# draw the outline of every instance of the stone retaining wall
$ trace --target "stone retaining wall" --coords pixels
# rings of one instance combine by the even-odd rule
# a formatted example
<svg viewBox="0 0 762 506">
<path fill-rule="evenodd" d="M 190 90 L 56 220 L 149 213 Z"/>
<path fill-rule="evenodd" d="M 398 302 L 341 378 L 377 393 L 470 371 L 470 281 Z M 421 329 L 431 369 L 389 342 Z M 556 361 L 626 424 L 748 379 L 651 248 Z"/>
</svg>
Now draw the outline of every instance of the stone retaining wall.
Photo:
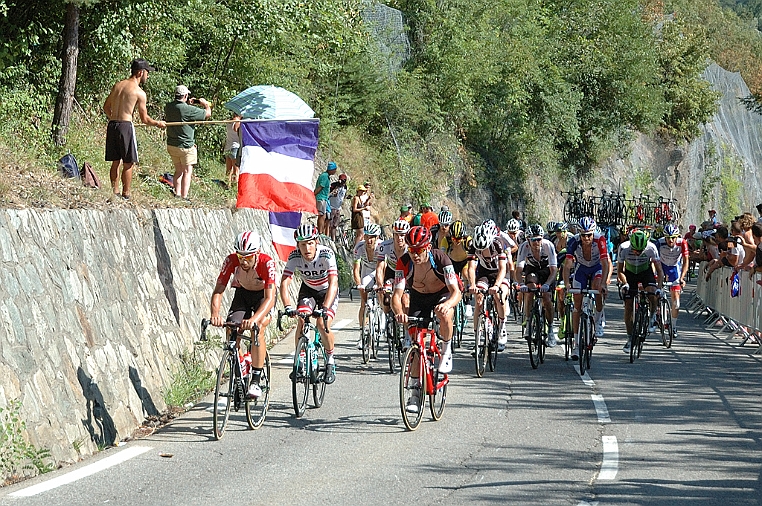
<svg viewBox="0 0 762 506">
<path fill-rule="evenodd" d="M 26 422 L 29 441 L 37 446 L 50 449 L 56 461 L 71 461 L 128 436 L 149 414 L 156 414 L 165 408 L 162 396 L 183 353 L 191 350 L 198 337 L 200 318 L 209 316 L 209 299 L 224 256 L 231 252 L 233 237 L 241 230 L 256 229 L 263 234 L 266 252 L 276 257 L 269 244 L 267 212 L 248 210 L 159 209 L 155 210 L 0 210 L 0 408 L 19 398 L 23 404 L 22 419 Z M 227 290 L 223 307 L 228 305 L 233 295 Z"/>
</svg>

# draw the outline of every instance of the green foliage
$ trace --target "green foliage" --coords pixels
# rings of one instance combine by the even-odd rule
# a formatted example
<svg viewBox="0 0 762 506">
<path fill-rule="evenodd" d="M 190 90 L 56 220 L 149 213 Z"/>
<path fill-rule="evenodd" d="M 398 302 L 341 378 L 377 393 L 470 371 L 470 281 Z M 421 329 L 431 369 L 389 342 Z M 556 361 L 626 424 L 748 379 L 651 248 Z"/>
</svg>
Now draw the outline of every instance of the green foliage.
<svg viewBox="0 0 762 506">
<path fill-rule="evenodd" d="M 169 387 L 163 393 L 163 399 L 168 407 L 182 407 L 189 402 L 195 402 L 213 389 L 215 381 L 214 373 L 206 368 L 206 356 L 211 348 L 202 344 L 195 345 L 193 352 L 181 354 L 181 365 L 173 372 Z"/>
<path fill-rule="evenodd" d="M 21 409 L 22 405 L 19 400 L 11 400 L 7 407 L 0 407 L 0 478 L 9 478 L 19 473 L 43 474 L 52 471 L 54 468 L 49 450 L 36 447 L 25 440 L 23 434 L 26 429 L 25 423 L 21 418 Z"/>
<path fill-rule="evenodd" d="M 352 274 L 349 267 L 347 263 L 341 255 L 336 256 L 337 263 L 337 267 L 339 275 L 339 290 L 341 291 L 348 290 L 352 285 Z"/>
</svg>

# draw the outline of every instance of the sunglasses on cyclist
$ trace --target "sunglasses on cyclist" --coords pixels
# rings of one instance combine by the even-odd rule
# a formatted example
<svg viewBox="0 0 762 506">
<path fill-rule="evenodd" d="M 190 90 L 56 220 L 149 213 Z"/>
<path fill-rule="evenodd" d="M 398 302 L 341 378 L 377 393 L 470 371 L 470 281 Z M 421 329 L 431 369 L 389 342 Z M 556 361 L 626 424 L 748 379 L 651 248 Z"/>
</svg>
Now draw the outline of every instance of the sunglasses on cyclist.
<svg viewBox="0 0 762 506">
<path fill-rule="evenodd" d="M 424 253 L 427 249 L 428 246 L 424 246 L 422 247 L 415 248 L 413 247 L 409 247 L 408 249 L 411 254 L 415 254 L 418 255 Z"/>
<path fill-rule="evenodd" d="M 243 260 L 252 261 L 254 258 L 256 254 L 257 253 L 252 253 L 247 255 L 243 255 L 239 253 L 236 253 L 237 256 L 239 260 Z"/>
<path fill-rule="evenodd" d="M 537 242 L 542 240 L 542 237 L 533 237 L 529 239 L 532 242 Z"/>
<path fill-rule="evenodd" d="M 580 237 L 592 237 L 593 235 L 593 233 L 584 233 L 580 234 Z"/>
</svg>

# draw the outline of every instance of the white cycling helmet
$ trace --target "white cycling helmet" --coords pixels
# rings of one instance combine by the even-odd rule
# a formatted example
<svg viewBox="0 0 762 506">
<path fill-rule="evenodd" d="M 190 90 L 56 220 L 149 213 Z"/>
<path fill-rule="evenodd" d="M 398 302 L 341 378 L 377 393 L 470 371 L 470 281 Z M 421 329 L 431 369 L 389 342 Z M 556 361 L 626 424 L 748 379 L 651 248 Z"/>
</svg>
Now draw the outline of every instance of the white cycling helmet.
<svg viewBox="0 0 762 506">
<path fill-rule="evenodd" d="M 439 213 L 438 219 L 440 224 L 445 226 L 447 225 L 451 225 L 453 222 L 453 216 L 451 212 L 447 210 L 445 210 Z"/>
<path fill-rule="evenodd" d="M 247 256 L 260 250 L 261 246 L 261 241 L 260 237 L 256 231 L 244 231 L 239 234 L 236 239 L 234 245 L 235 252 L 242 255 Z"/>
<path fill-rule="evenodd" d="M 317 229 L 313 224 L 309 223 L 304 223 L 294 232 L 295 240 L 299 242 L 304 241 L 314 240 L 318 238 L 318 233 Z"/>
<path fill-rule="evenodd" d="M 407 233 L 410 229 L 410 225 L 408 221 L 404 220 L 396 220 L 393 225 L 393 233 L 399 235 L 403 235 Z"/>
<path fill-rule="evenodd" d="M 474 232 L 473 243 L 474 247 L 478 250 L 482 250 L 488 247 L 495 239 L 498 235 L 488 226 L 484 224 L 477 227 Z"/>
<path fill-rule="evenodd" d="M 521 223 L 517 220 L 513 218 L 507 222 L 506 226 L 506 230 L 509 232 L 517 232 L 519 231 L 521 227 Z"/>
<path fill-rule="evenodd" d="M 373 223 L 369 223 L 369 224 L 365 226 L 363 231 L 364 235 L 368 236 L 372 236 L 376 237 L 380 236 L 381 232 L 381 227 L 377 224 Z"/>
</svg>

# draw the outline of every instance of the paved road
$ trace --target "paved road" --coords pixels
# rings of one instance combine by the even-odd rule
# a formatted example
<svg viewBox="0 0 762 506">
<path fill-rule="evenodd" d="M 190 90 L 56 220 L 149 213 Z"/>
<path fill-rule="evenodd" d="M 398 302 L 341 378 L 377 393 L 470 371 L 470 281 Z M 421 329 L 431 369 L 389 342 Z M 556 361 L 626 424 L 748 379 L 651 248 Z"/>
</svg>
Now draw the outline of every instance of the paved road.
<svg viewBox="0 0 762 506">
<path fill-rule="evenodd" d="M 358 332 L 355 305 L 343 299 L 336 321 L 348 323 L 338 334 L 339 366 L 336 384 L 329 386 L 322 409 L 309 409 L 302 419 L 293 418 L 288 378 L 291 338 L 271 350 L 276 364 L 271 408 L 263 429 L 249 431 L 241 415 L 235 415 L 223 441 L 212 440 L 210 398 L 158 433 L 57 472 L 0 490 L 0 503 L 26 505 L 73 504 L 295 504 L 396 504 L 405 502 L 465 504 L 581 505 L 585 504 L 732 505 L 762 503 L 762 421 L 759 382 L 760 360 L 733 340 L 707 333 L 692 319 L 682 312 L 680 338 L 669 351 L 652 340 L 634 365 L 621 350 L 624 341 L 620 302 L 614 300 L 609 304 L 607 335 L 596 346 L 591 373 L 582 379 L 572 364 L 563 360 L 563 346 L 548 351 L 545 364 L 533 371 L 516 325 L 507 351 L 499 356 L 498 371 L 477 379 L 467 350 L 457 353 L 443 419 L 436 423 L 426 414 L 417 432 L 406 432 L 399 413 L 398 376 L 389 374 L 385 357 L 364 366 L 354 345 Z M 68 484 L 59 484 L 93 471 L 99 471 Z M 8 496 L 40 491 L 29 497 Z"/>
</svg>

